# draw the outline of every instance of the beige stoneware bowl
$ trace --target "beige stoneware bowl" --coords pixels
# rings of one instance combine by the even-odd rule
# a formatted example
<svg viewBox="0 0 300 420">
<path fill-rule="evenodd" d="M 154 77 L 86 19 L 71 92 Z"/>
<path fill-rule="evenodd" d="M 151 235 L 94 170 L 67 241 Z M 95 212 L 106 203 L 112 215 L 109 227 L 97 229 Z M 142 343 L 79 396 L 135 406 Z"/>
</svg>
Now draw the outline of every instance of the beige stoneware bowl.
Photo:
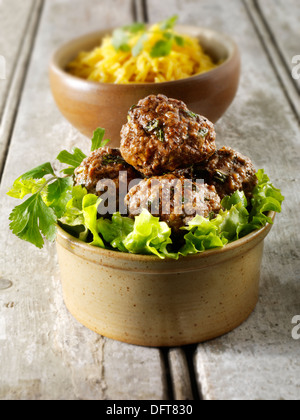
<svg viewBox="0 0 300 420">
<path fill-rule="evenodd" d="M 127 115 L 129 108 L 140 100 L 151 94 L 164 94 L 169 97 L 183 100 L 192 111 L 205 116 L 214 123 L 223 115 L 234 99 L 238 88 L 240 76 L 240 54 L 236 43 L 228 36 L 209 29 L 187 26 L 177 26 L 176 31 L 197 37 L 207 53 L 213 57 L 216 62 L 223 59 L 223 64 L 209 72 L 181 80 L 166 83 L 128 84 L 119 85 L 93 82 L 74 77 L 65 71 L 67 64 L 75 58 L 80 51 L 88 51 L 100 44 L 102 38 L 112 31 L 99 31 L 74 40 L 60 47 L 54 54 L 50 66 L 50 82 L 53 95 L 59 109 L 70 123 L 90 139 L 95 129 L 101 127 L 106 128 L 106 137 L 112 140 L 111 145 L 119 148 L 121 126 L 127 122 Z"/>
<path fill-rule="evenodd" d="M 182 258 L 177 261 L 171 260 L 161 260 L 156 257 L 126 254 L 94 247 L 79 241 L 58 227 L 57 246 L 65 304 L 73 316 L 83 325 L 99 334 L 119 341 L 142 346 L 178 346 L 201 342 L 215 338 L 231 331 L 245 321 L 253 311 L 258 301 L 261 261 L 262 261 L 264 240 L 273 225 L 268 224 L 263 228 L 221 249 L 211 250 L 195 256 Z M 274 221 L 275 213 L 269 214 Z"/>
</svg>

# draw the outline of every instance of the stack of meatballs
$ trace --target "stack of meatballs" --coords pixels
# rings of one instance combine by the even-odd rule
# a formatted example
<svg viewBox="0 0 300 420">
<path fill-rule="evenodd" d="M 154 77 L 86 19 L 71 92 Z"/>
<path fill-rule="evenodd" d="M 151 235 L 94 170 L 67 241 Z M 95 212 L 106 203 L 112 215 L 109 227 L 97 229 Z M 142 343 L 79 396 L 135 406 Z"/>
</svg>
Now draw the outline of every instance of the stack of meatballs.
<svg viewBox="0 0 300 420">
<path fill-rule="evenodd" d="M 187 225 L 197 215 L 213 218 L 220 212 L 222 199 L 238 190 L 243 191 L 249 200 L 257 181 L 256 172 L 251 160 L 229 147 L 223 147 L 217 151 L 214 125 L 206 118 L 190 111 L 184 102 L 161 95 L 149 96 L 130 108 L 128 115 L 128 122 L 122 128 L 120 149 L 105 147 L 94 151 L 75 171 L 74 184 L 84 186 L 89 192 L 100 196 L 104 190 L 99 187 L 106 178 L 114 182 L 118 193 L 122 180 L 119 175 L 125 173 L 128 193 L 123 198 L 127 215 L 133 218 L 146 209 L 169 225 L 174 235 L 178 235 L 182 227 Z M 170 205 L 168 211 L 164 212 L 162 204 L 167 193 Z M 181 184 L 182 189 L 168 188 L 172 185 Z M 160 198 L 153 206 L 153 197 Z M 179 201 L 183 207 L 178 211 Z M 121 206 L 118 200 L 117 209 Z M 201 179 L 203 183 L 195 182 Z"/>
</svg>

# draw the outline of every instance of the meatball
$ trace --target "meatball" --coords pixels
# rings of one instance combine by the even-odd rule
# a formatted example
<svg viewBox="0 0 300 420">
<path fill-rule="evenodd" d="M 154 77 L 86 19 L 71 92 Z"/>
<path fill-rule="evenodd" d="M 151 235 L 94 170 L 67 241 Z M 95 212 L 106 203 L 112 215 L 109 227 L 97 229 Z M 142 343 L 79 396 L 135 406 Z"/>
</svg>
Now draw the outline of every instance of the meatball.
<svg viewBox="0 0 300 420">
<path fill-rule="evenodd" d="M 111 180 L 115 183 L 116 191 L 117 209 L 119 206 L 119 190 L 122 183 L 124 183 L 124 187 L 127 193 L 129 183 L 136 179 L 141 179 L 141 175 L 132 167 L 126 163 L 122 157 L 119 149 L 114 149 L 106 147 L 103 147 L 91 153 L 74 172 L 74 185 L 80 185 L 86 188 L 89 193 L 100 196 L 107 190 L 106 181 Z"/>
<path fill-rule="evenodd" d="M 190 111 L 183 102 L 175 99 L 170 99 L 160 94 L 148 96 L 130 109 L 128 117 L 128 123 L 123 126 L 121 133 L 121 154 L 127 162 L 147 177 L 162 175 L 168 172 L 172 172 L 178 168 L 182 169 L 190 166 L 195 163 L 208 159 L 216 151 L 215 139 L 216 135 L 213 124 L 205 118 Z"/>
<path fill-rule="evenodd" d="M 140 183 L 131 189 L 125 199 L 125 203 L 128 207 L 129 216 L 133 218 L 146 208 L 153 216 L 157 216 L 171 227 L 174 233 L 178 233 L 181 227 L 185 226 L 198 214 L 204 217 L 208 217 L 219 213 L 221 206 L 221 201 L 215 190 L 214 186 L 210 186 L 196 183 L 183 177 L 178 177 L 172 174 L 168 174 L 160 177 L 154 177 L 142 180 Z"/>
<path fill-rule="evenodd" d="M 256 172 L 253 164 L 249 158 L 244 156 L 238 152 L 229 147 L 224 146 L 212 155 L 208 161 L 196 165 L 194 169 L 199 179 L 201 178 L 210 185 L 214 185 L 219 196 L 223 198 L 228 195 L 232 195 L 236 190 L 243 191 L 248 199 L 252 197 L 252 192 L 257 183 Z"/>
</svg>

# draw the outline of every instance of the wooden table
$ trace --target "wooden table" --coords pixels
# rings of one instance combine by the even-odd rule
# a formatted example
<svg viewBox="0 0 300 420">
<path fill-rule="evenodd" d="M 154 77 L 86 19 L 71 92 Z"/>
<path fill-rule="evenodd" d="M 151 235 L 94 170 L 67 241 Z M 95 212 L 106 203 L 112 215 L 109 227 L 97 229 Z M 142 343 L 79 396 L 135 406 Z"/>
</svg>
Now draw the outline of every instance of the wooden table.
<svg viewBox="0 0 300 420">
<path fill-rule="evenodd" d="M 151 0 L 145 1 L 105 0 L 0 0 L 0 167 L 1 179 L 0 244 L 0 398 L 4 400 L 18 399 L 113 400 L 171 400 L 300 399 L 300 341 L 291 320 L 300 313 L 299 161 L 300 157 L 299 120 L 300 116 L 299 95 L 300 83 L 290 75 L 298 76 L 292 58 L 300 54 L 300 8 L 298 0 Z M 239 43 L 243 62 L 241 85 L 235 101 L 224 117 L 217 123 L 218 145 L 227 144 L 251 156 L 257 168 L 264 168 L 286 197 L 283 210 L 266 242 L 261 278 L 261 291 L 258 306 L 247 322 L 230 334 L 207 343 L 181 348 L 141 348 L 106 339 L 91 332 L 75 321 L 64 307 L 54 244 L 49 244 L 41 251 L 16 239 L 8 230 L 8 216 L 16 201 L 5 195 L 12 183 L 20 174 L 42 162 L 54 159 L 61 149 L 86 144 L 86 140 L 61 116 L 53 101 L 48 82 L 48 63 L 53 50 L 63 42 L 84 33 L 145 19 L 154 22 L 175 14 L 179 14 L 180 22 L 211 27 L 229 34 Z"/>
</svg>

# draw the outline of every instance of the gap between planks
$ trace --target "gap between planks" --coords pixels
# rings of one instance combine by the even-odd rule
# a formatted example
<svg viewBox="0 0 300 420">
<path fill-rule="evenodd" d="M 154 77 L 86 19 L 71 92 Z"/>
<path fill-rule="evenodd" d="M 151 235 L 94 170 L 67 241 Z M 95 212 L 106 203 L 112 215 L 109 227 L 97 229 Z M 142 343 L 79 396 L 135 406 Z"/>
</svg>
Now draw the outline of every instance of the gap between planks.
<svg viewBox="0 0 300 420">
<path fill-rule="evenodd" d="M 14 73 L 13 73 L 8 91 L 0 128 L 0 183 L 1 183 L 11 138 L 15 123 L 26 77 L 34 44 L 35 38 L 43 8 L 44 0 L 36 0 L 33 4 L 29 16 L 28 22 L 25 28 L 24 37 L 19 49 L 18 58 Z"/>
<path fill-rule="evenodd" d="M 134 20 L 137 22 L 149 23 L 148 13 L 147 0 L 133 0 L 133 10 Z"/>
<path fill-rule="evenodd" d="M 297 119 L 300 123 L 300 102 L 298 89 L 292 78 L 290 69 L 288 68 L 272 32 L 261 10 L 257 0 L 243 0 L 244 5 L 251 21 L 257 33 L 261 43 L 272 66 L 279 82 Z"/>
</svg>

